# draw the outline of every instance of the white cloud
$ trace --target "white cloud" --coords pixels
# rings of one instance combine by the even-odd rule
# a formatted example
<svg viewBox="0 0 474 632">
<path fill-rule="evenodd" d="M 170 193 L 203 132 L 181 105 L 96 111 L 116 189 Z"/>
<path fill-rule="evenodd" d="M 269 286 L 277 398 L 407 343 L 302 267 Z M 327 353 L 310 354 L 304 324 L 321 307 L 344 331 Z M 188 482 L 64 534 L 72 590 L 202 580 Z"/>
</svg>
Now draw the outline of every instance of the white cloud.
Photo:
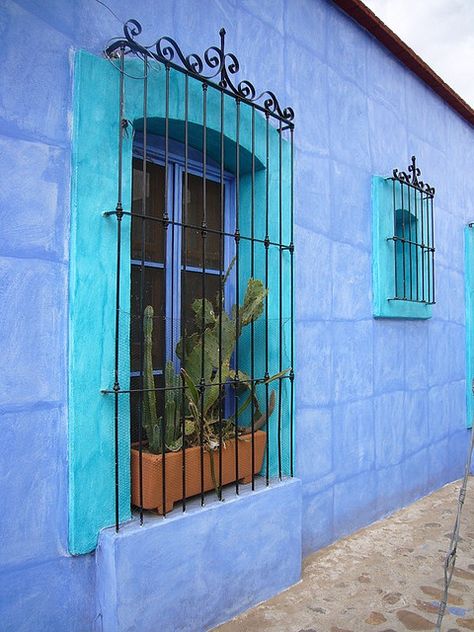
<svg viewBox="0 0 474 632">
<path fill-rule="evenodd" d="M 364 0 L 365 4 L 422 58 L 435 72 L 470 104 L 474 105 L 474 0 Z"/>
</svg>

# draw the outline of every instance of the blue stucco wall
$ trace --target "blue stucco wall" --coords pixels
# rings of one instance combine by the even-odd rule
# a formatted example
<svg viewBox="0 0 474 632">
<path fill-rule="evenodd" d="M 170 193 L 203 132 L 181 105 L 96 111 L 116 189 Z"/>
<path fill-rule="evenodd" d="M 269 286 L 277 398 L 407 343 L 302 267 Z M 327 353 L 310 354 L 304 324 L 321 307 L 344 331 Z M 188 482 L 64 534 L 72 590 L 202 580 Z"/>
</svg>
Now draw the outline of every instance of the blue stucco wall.
<svg viewBox="0 0 474 632">
<path fill-rule="evenodd" d="M 301 567 L 301 483 L 296 479 L 290 479 L 270 488 L 262 487 L 253 493 L 248 490 L 239 497 L 230 498 L 223 504 L 215 500 L 202 509 L 197 502 L 192 503 L 188 514 L 173 512 L 166 521 L 161 519 L 150 520 L 141 528 L 132 523 L 124 527 L 117 536 L 112 528 L 101 532 L 97 553 L 97 592 L 103 632 L 154 630 L 189 632 L 203 632 L 283 590 L 300 579 Z"/>
<path fill-rule="evenodd" d="M 217 41 L 219 27 L 227 28 L 229 45 L 240 57 L 243 76 L 271 89 L 296 110 L 295 198 L 297 379 L 296 424 L 297 475 L 301 478 L 303 494 L 303 549 L 306 554 L 461 475 L 466 442 L 465 375 L 464 224 L 473 218 L 474 183 L 468 170 L 474 161 L 473 129 L 381 46 L 327 0 L 213 0 L 206 3 L 205 18 L 198 0 L 136 0 L 132 7 L 124 0 L 110 0 L 109 4 L 122 19 L 136 17 L 144 25 L 143 42 L 159 34 L 172 34 L 186 50 L 202 49 Z M 93 630 L 97 613 L 95 598 L 96 561 L 92 555 L 73 558 L 67 554 L 68 459 L 67 340 L 70 181 L 73 53 L 80 48 L 99 54 L 106 40 L 120 33 L 120 24 L 94 0 L 4 0 L 0 7 L 1 54 L 0 59 L 0 208 L 2 228 L 0 236 L 0 341 L 3 376 L 0 387 L 0 422 L 4 439 L 0 447 L 0 495 L 3 509 L 0 521 L 0 617 L 5 631 Z M 405 167 L 415 153 L 425 178 L 436 187 L 437 304 L 429 321 L 375 321 L 372 316 L 370 177 Z"/>
</svg>

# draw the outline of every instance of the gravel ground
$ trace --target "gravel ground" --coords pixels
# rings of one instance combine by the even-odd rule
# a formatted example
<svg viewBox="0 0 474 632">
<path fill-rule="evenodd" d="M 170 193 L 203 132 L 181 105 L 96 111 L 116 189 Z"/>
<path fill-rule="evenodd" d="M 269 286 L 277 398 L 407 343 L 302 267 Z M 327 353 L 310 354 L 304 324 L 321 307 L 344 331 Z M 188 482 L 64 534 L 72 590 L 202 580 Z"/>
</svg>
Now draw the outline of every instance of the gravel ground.
<svg viewBox="0 0 474 632">
<path fill-rule="evenodd" d="M 214 629 L 223 632 L 261 632 L 265 631 L 286 632 L 404 632 L 408 630 L 434 630 L 443 583 L 443 565 L 455 519 L 459 491 L 461 482 L 457 481 L 416 502 L 408 507 L 306 558 L 301 582 L 272 599 L 257 606 L 229 622 Z M 456 567 L 451 585 L 449 602 L 442 628 L 443 632 L 474 630 L 474 479 L 470 477 L 462 518 Z"/>
</svg>

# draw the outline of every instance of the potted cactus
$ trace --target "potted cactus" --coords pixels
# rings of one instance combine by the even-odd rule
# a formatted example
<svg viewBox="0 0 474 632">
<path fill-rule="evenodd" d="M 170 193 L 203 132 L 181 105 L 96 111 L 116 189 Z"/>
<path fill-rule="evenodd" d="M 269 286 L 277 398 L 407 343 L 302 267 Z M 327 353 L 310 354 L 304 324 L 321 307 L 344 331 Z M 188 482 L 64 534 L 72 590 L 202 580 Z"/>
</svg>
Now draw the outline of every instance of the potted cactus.
<svg viewBox="0 0 474 632">
<path fill-rule="evenodd" d="M 223 290 L 217 296 L 217 302 L 221 301 L 222 315 L 217 315 L 211 302 L 206 299 L 196 299 L 192 305 L 196 321 L 197 332 L 178 341 L 176 349 L 181 368 L 177 374 L 174 364 L 168 360 L 164 373 L 165 382 L 163 416 L 158 416 L 152 358 L 153 306 L 147 305 L 144 314 L 144 370 L 143 425 L 147 439 L 142 448 L 142 491 L 143 509 L 156 509 L 160 514 L 171 511 L 175 502 L 183 499 L 183 464 L 185 468 L 185 498 L 201 493 L 201 468 L 205 491 L 218 490 L 218 472 L 222 472 L 222 486 L 236 480 L 236 441 L 238 441 L 238 480 L 246 484 L 261 470 L 266 442 L 266 433 L 259 429 L 267 422 L 266 413 L 262 413 L 248 376 L 232 367 L 232 356 L 243 328 L 261 316 L 267 291 L 259 280 L 250 278 L 248 283 L 243 303 L 240 307 L 238 321 L 235 306 L 230 315 L 225 312 Z M 229 383 L 240 396 L 238 418 L 253 401 L 254 428 L 254 470 L 252 473 L 252 442 L 251 427 L 236 426 L 235 415 L 223 416 L 223 390 L 218 383 Z M 132 504 L 140 506 L 140 462 L 138 446 L 134 444 L 131 453 L 132 491 Z M 268 418 L 272 413 L 276 402 L 273 390 L 269 399 Z M 284 371 L 269 378 L 267 383 L 284 375 Z M 201 444 L 203 457 L 201 465 Z"/>
</svg>

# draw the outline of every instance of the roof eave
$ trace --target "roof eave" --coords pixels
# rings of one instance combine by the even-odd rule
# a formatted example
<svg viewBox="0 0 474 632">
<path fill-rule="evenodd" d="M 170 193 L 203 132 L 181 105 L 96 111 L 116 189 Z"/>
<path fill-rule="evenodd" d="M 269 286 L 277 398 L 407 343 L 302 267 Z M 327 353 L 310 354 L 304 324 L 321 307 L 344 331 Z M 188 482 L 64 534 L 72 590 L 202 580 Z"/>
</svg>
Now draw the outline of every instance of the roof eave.
<svg viewBox="0 0 474 632">
<path fill-rule="evenodd" d="M 391 53 L 420 78 L 470 124 L 474 126 L 474 109 L 465 101 L 428 66 L 420 57 L 387 26 L 360 0 L 333 0 L 334 3 L 381 42 Z"/>
</svg>

